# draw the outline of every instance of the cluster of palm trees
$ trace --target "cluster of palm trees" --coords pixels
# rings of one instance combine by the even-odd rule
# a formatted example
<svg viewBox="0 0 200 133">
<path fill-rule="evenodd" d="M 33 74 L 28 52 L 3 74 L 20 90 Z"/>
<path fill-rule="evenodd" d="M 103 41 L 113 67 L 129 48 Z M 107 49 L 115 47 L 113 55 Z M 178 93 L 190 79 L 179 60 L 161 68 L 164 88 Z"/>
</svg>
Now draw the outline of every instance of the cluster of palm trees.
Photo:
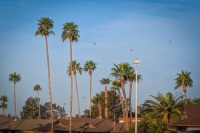
<svg viewBox="0 0 200 133">
<path fill-rule="evenodd" d="M 73 67 L 72 48 L 72 43 L 74 42 L 78 42 L 79 34 L 78 25 L 77 25 L 73 22 L 65 22 L 67 23 L 63 24 L 63 29 L 61 37 L 63 42 L 67 39 L 70 43 L 70 64 L 69 68 L 68 73 L 70 77 L 70 131 L 71 133 L 72 121 L 72 111 L 73 87 L 73 77 L 72 73 L 74 74 L 76 83 L 77 96 L 79 117 L 80 117 L 80 104 L 78 96 L 78 89 L 76 77 L 77 67 L 75 63 L 77 62 L 74 62 L 74 66 Z M 53 133 L 53 123 L 52 104 L 52 100 L 50 76 L 50 68 L 48 48 L 48 39 L 47 39 L 50 34 L 56 34 L 52 31 L 53 27 L 53 20 L 48 18 L 49 17 L 42 17 L 37 21 L 39 21 L 37 30 L 35 33 L 35 35 L 40 35 L 45 37 L 46 47 L 47 64 L 48 70 L 48 84 L 50 103 L 51 115 L 51 119 L 52 131 Z M 91 106 L 92 88 L 92 70 L 93 72 L 95 68 L 96 70 L 96 63 L 93 62 L 93 61 L 89 61 L 85 63 L 84 70 L 89 72 L 90 78 L 90 115 L 91 113 Z"/>
<path fill-rule="evenodd" d="M 121 63 L 117 65 L 115 63 L 114 66 L 111 70 L 112 71 L 110 75 L 114 77 L 116 79 L 112 81 L 112 82 L 113 87 L 111 88 L 117 90 L 121 103 L 121 104 L 123 111 L 123 116 L 125 124 L 125 127 L 128 127 L 128 110 L 130 113 L 130 121 L 132 117 L 132 105 L 131 101 L 132 97 L 132 86 L 133 82 L 136 82 L 136 75 L 134 72 L 134 68 L 128 63 Z M 80 103 L 78 93 L 78 88 L 76 76 L 76 75 L 78 71 L 81 75 L 82 68 L 81 68 L 79 63 L 75 62 L 77 61 L 72 59 L 72 43 L 74 42 L 78 42 L 79 34 L 78 25 L 77 25 L 73 22 L 67 22 L 63 24 L 63 29 L 61 37 L 63 42 L 67 39 L 70 43 L 70 64 L 68 68 L 67 72 L 70 77 L 70 130 L 71 132 L 72 122 L 71 124 L 72 118 L 72 110 L 73 88 L 73 74 L 75 79 L 78 105 L 78 109 L 79 117 L 81 116 L 80 113 Z M 53 123 L 52 96 L 51 89 L 50 66 L 50 62 L 48 48 L 48 38 L 51 34 L 55 35 L 55 34 L 52 30 L 54 25 L 54 21 L 51 19 L 47 17 L 41 17 L 38 21 L 38 27 L 35 33 L 35 36 L 40 35 L 45 38 L 46 48 L 46 53 L 48 73 L 48 86 L 50 105 L 51 117 L 51 121 L 52 131 L 53 133 Z M 185 99 L 187 98 L 186 93 L 186 88 L 187 86 L 191 87 L 192 85 L 192 80 L 190 77 L 190 72 L 187 72 L 181 71 L 181 74 L 178 74 L 178 78 L 176 80 L 176 85 L 175 89 L 176 89 L 182 86 L 185 95 Z M 90 116 L 91 118 L 92 110 L 92 105 L 91 101 L 92 97 L 92 73 L 96 68 L 96 63 L 90 60 L 91 61 L 86 61 L 83 70 L 88 72 L 90 76 Z M 14 98 L 15 120 L 16 118 L 16 83 L 20 81 L 21 77 L 19 73 L 17 75 L 15 71 L 14 73 L 9 75 L 9 81 L 10 81 L 14 83 Z M 107 86 L 111 81 L 109 78 L 102 78 L 104 79 L 100 80 L 101 84 L 105 85 L 105 104 L 106 106 L 105 111 L 105 117 L 108 118 L 107 105 Z M 129 94 L 129 98 L 127 99 L 126 91 L 125 90 L 125 85 L 128 81 L 130 85 Z M 34 90 L 38 92 L 41 89 L 39 85 L 34 86 Z M 138 82 L 142 80 L 142 79 L 141 75 L 138 75 L 137 80 L 138 78 Z M 122 93 L 121 95 L 120 89 L 122 89 Z M 38 99 L 39 97 L 39 92 L 38 94 Z M 39 106 L 39 101 L 38 104 Z"/>
<path fill-rule="evenodd" d="M 9 101 L 6 95 L 4 95 L 0 97 L 0 103 L 1 101 L 0 108 L 2 108 L 2 112 L 4 112 L 1 114 L 5 115 L 5 109 L 7 109 L 8 105 L 9 104 L 5 103 Z"/>
<path fill-rule="evenodd" d="M 114 77 L 115 77 L 115 79 L 112 83 L 113 87 L 112 88 L 116 90 L 117 90 L 120 99 L 123 112 L 124 123 L 126 128 L 127 129 L 128 129 L 130 124 L 131 124 L 132 120 L 132 102 L 131 104 L 132 98 L 132 86 L 133 82 L 136 82 L 136 74 L 134 72 L 134 68 L 128 63 L 121 63 L 117 65 L 115 63 L 114 66 L 116 67 L 112 68 L 111 67 L 111 72 L 112 71 L 110 75 Z M 127 98 L 125 88 L 125 84 L 126 84 L 128 80 L 129 84 L 129 97 L 127 101 Z M 139 74 L 137 74 L 137 82 L 138 82 L 142 80 L 142 76 Z M 130 120 L 128 123 L 128 113 L 130 113 Z M 122 91 L 123 96 L 121 95 L 120 89 L 121 87 Z"/>
</svg>

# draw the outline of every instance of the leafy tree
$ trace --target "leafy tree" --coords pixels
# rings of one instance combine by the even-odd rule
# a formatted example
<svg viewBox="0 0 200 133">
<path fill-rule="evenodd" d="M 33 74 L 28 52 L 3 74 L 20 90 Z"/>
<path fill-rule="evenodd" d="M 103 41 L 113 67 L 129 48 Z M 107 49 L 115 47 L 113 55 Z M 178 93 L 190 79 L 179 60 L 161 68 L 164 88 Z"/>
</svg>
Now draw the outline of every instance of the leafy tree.
<svg viewBox="0 0 200 133">
<path fill-rule="evenodd" d="M 38 97 L 38 110 L 39 114 L 38 115 L 38 119 L 40 119 L 41 118 L 40 113 L 40 100 L 39 91 L 43 89 L 39 86 L 41 85 L 35 85 L 33 89 L 35 90 L 33 91 L 37 91 Z"/>
<path fill-rule="evenodd" d="M 116 92 L 114 91 L 116 90 L 108 90 L 108 113 L 109 111 L 108 119 L 114 120 L 114 116 L 115 117 L 117 121 L 118 119 L 118 118 L 121 114 L 122 116 L 122 110 L 119 98 Z M 100 91 L 102 92 L 96 94 L 92 99 L 93 106 L 92 107 L 93 111 L 92 113 L 92 117 L 94 118 L 98 117 L 98 104 L 100 104 L 102 108 L 102 110 L 105 110 L 106 106 L 105 105 L 105 95 L 104 91 Z M 86 117 L 87 116 L 89 115 L 89 111 L 87 108 L 84 112 Z M 105 114 L 103 114 L 104 119 L 105 118 Z"/>
<path fill-rule="evenodd" d="M 6 110 L 8 106 L 9 105 L 5 103 L 9 101 L 6 95 L 4 95 L 0 97 L 1 105 L 0 103 L 0 108 L 2 108 L 2 113 L 3 111 L 2 115 L 5 115 L 5 108 Z"/>
<path fill-rule="evenodd" d="M 62 27 L 63 31 L 61 37 L 63 42 L 67 39 L 69 40 L 70 44 L 70 73 L 72 73 L 72 46 L 72 42 L 78 42 L 78 38 L 80 37 L 79 34 L 78 25 L 77 25 L 73 22 L 68 22 L 64 24 L 63 25 L 63 29 Z M 72 121 L 72 108 L 73 92 L 73 87 L 72 74 L 70 76 L 70 131 L 71 133 Z"/>
<path fill-rule="evenodd" d="M 14 116 L 15 120 L 14 118 L 15 122 L 17 120 L 16 115 L 16 83 L 21 81 L 21 77 L 19 73 L 18 75 L 15 71 L 14 73 L 9 74 L 9 81 L 14 83 Z"/>
<path fill-rule="evenodd" d="M 20 113 L 22 119 L 37 119 L 38 117 L 39 112 L 38 111 L 38 98 L 35 98 L 31 97 L 27 99 L 24 106 L 22 107 L 23 111 L 21 112 Z M 53 107 L 53 118 L 55 119 L 59 119 L 64 118 L 68 115 L 65 112 L 65 111 L 64 107 L 62 107 L 58 105 L 58 107 L 54 102 Z M 44 105 L 40 105 L 41 107 L 41 119 L 50 119 L 51 117 L 50 103 L 49 102 L 45 102 L 47 103 L 44 103 Z"/>
<path fill-rule="evenodd" d="M 47 59 L 48 75 L 48 89 L 49 93 L 50 105 L 51 112 L 53 112 L 52 107 L 52 98 L 51 87 L 50 72 L 50 61 L 49 57 L 48 44 L 48 36 L 51 34 L 55 35 L 55 34 L 52 30 L 54 25 L 52 24 L 54 23 L 53 20 L 47 17 L 41 17 L 38 21 L 38 25 L 37 23 L 38 27 L 36 33 L 35 31 L 35 36 L 40 35 L 43 37 L 43 36 L 45 37 L 46 47 L 46 55 Z M 53 115 L 51 115 L 51 130 L 53 133 Z"/>
<path fill-rule="evenodd" d="M 91 102 L 92 96 L 92 74 L 93 72 L 96 68 L 96 63 L 94 63 L 91 59 L 90 61 L 86 61 L 86 63 L 84 65 L 84 71 L 89 72 L 90 78 L 90 118 L 92 114 L 92 100 Z"/>
<path fill-rule="evenodd" d="M 101 84 L 105 86 L 105 92 L 104 90 L 105 98 L 105 117 L 107 120 L 108 116 L 108 97 L 107 86 L 110 82 L 111 80 L 107 78 L 102 78 L 100 81 Z"/>
<path fill-rule="evenodd" d="M 154 100 L 146 100 L 144 104 L 143 105 L 145 109 L 144 109 L 143 113 L 155 113 L 157 114 L 157 118 L 167 123 L 168 124 L 172 122 L 175 122 L 179 120 L 181 116 L 181 113 L 183 109 L 183 103 L 181 99 L 181 96 L 177 95 L 173 95 L 173 94 L 169 92 L 164 95 L 160 93 L 157 94 L 157 96 L 153 96 L 151 95 L 152 98 L 154 98 Z"/>
<path fill-rule="evenodd" d="M 80 74 L 82 74 L 82 68 L 80 67 L 80 63 L 77 63 L 75 59 L 73 62 L 72 60 L 72 71 L 74 75 L 76 86 L 76 93 L 78 105 L 78 112 L 79 118 L 81 118 L 80 109 L 80 104 L 78 90 L 78 85 L 76 76 L 77 72 Z M 70 72 L 70 68 L 71 68 L 69 64 L 67 72 L 69 76 L 71 73 Z"/>
<path fill-rule="evenodd" d="M 22 112 L 20 112 L 21 119 L 37 119 L 38 117 L 39 112 L 38 111 L 38 98 L 35 98 L 32 97 L 28 98 L 25 102 L 25 104 L 22 108 Z"/>
<path fill-rule="evenodd" d="M 178 77 L 174 80 L 176 80 L 176 84 L 174 89 L 178 89 L 178 88 L 182 87 L 184 94 L 184 98 L 186 101 L 187 97 L 187 92 L 186 94 L 187 90 L 187 87 L 192 87 L 193 85 L 193 81 L 190 76 L 191 72 L 184 71 L 182 70 L 180 74 L 178 72 L 177 75 Z"/>
</svg>

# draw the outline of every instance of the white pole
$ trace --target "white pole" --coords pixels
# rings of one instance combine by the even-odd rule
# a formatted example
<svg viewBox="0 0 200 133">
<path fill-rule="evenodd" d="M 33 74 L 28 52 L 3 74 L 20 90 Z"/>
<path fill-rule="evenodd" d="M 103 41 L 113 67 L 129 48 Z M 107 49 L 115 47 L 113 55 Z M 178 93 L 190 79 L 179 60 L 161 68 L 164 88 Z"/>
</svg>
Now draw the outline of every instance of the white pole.
<svg viewBox="0 0 200 133">
<path fill-rule="evenodd" d="M 138 94 L 137 89 L 138 89 L 137 86 L 137 74 L 138 66 L 136 64 L 136 84 L 135 97 L 135 133 L 137 133 L 137 98 L 138 100 L 137 96 L 137 92 Z"/>
</svg>

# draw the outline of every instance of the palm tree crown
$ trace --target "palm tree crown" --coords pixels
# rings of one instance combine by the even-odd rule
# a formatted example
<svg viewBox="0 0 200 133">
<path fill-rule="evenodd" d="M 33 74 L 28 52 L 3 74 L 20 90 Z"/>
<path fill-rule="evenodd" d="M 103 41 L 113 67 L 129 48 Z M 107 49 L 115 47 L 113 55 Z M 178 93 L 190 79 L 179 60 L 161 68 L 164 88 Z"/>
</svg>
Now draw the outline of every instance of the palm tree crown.
<svg viewBox="0 0 200 133">
<path fill-rule="evenodd" d="M 33 91 L 39 91 L 43 89 L 39 86 L 41 85 L 35 85 L 33 89 L 35 90 Z"/>
<path fill-rule="evenodd" d="M 79 30 L 76 28 L 78 28 L 78 24 L 77 26 L 74 22 L 68 22 L 64 24 L 63 25 L 63 31 L 61 36 L 62 38 L 63 43 L 66 39 L 67 39 L 71 41 L 79 42 L 78 41 L 79 36 L 80 38 L 79 34 Z"/>
<path fill-rule="evenodd" d="M 15 72 L 9 75 L 9 81 L 14 83 L 15 85 L 16 83 L 21 81 L 21 77 L 20 74 L 16 74 L 16 72 Z"/>
<path fill-rule="evenodd" d="M 184 99 L 186 100 L 187 98 L 187 92 L 186 94 L 187 90 L 187 87 L 192 87 L 193 85 L 193 81 L 190 76 L 191 73 L 186 71 L 184 73 L 183 69 L 180 74 L 178 73 L 177 72 L 178 77 L 174 80 L 176 80 L 176 84 L 174 88 L 174 89 L 178 89 L 178 88 L 182 87 L 184 94 Z M 187 102 L 187 101 L 184 102 L 188 103 Z"/>
<path fill-rule="evenodd" d="M 145 110 L 144 108 L 144 112 L 149 112 L 156 113 L 158 116 L 160 118 L 166 122 L 168 123 L 177 121 L 178 119 L 179 121 L 182 111 L 183 107 L 183 103 L 181 99 L 183 97 L 178 95 L 173 95 L 172 93 L 168 92 L 165 96 L 160 93 L 157 94 L 157 96 L 154 96 L 150 95 L 156 100 L 146 100 L 144 104 Z"/>
<path fill-rule="evenodd" d="M 74 75 L 78 74 L 76 73 L 78 72 L 81 76 L 82 72 L 82 66 L 81 68 L 80 63 L 77 63 L 76 60 L 73 60 L 72 63 L 72 70 Z M 70 66 L 69 64 L 67 72 L 70 77 Z"/>
<path fill-rule="evenodd" d="M 102 85 L 106 85 L 110 83 L 111 80 L 107 78 L 102 78 L 100 81 Z"/>
<path fill-rule="evenodd" d="M 180 74 L 178 73 L 177 72 L 178 77 L 174 80 L 176 80 L 176 84 L 175 89 L 178 89 L 180 87 L 185 86 L 188 87 L 186 86 L 191 87 L 193 86 L 193 81 L 190 76 L 191 72 L 189 72 L 185 71 L 184 73 L 183 69 Z"/>
<path fill-rule="evenodd" d="M 54 24 L 53 20 L 47 17 L 41 17 L 39 21 L 38 19 L 39 23 L 37 24 L 38 26 L 38 28 L 36 32 L 35 31 L 35 36 L 39 35 L 44 36 L 49 36 L 50 34 L 54 34 L 55 36 L 55 33 L 50 29 L 53 29 L 53 22 Z"/>
<path fill-rule="evenodd" d="M 96 63 L 94 63 L 94 62 L 90 60 L 91 61 L 86 61 L 85 65 L 84 66 L 84 70 L 89 72 L 90 76 L 92 74 L 92 70 L 93 72 L 96 68 Z"/>
</svg>

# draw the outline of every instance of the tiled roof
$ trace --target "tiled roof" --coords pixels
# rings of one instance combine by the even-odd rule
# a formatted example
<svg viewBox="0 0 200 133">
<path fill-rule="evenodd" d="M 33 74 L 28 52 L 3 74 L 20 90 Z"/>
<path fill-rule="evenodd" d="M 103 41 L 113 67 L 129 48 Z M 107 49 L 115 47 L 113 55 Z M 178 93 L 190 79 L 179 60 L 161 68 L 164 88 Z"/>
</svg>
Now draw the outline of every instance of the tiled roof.
<svg viewBox="0 0 200 133">
<path fill-rule="evenodd" d="M 178 126 L 185 127 L 183 126 L 188 127 L 188 126 L 195 127 L 200 127 L 200 114 L 199 116 L 200 112 L 200 105 L 187 104 L 189 105 L 184 105 L 184 113 L 186 113 L 187 117 L 184 119 L 178 122 L 171 125 L 171 126 L 176 127 L 180 127 Z"/>
<path fill-rule="evenodd" d="M 51 130 L 51 121 L 49 120 L 43 119 L 37 120 L 39 119 L 29 119 L 23 120 L 13 121 L 13 119 L 8 118 L 4 116 L 0 115 L 0 132 L 1 130 L 20 131 L 39 131 L 43 132 L 43 131 L 47 132 Z M 112 121 L 108 119 L 101 119 L 83 118 L 73 118 L 72 121 L 72 131 L 76 131 L 89 132 L 97 132 L 95 133 L 102 132 L 111 132 L 114 130 L 114 126 L 113 121 Z M 54 120 L 54 131 L 69 131 L 69 119 L 60 119 L 58 120 Z M 115 131 L 117 131 L 119 132 L 123 130 L 123 124 L 115 124 Z"/>
</svg>

